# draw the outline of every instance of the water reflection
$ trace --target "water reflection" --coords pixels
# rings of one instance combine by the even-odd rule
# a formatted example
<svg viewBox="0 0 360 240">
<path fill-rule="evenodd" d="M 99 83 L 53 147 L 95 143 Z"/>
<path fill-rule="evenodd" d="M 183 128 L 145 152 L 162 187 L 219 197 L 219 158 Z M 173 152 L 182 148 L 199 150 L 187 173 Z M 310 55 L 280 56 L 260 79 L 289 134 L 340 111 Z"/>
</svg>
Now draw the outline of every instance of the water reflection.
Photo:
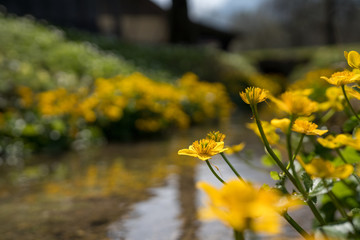
<svg viewBox="0 0 360 240">
<path fill-rule="evenodd" d="M 230 145 L 245 141 L 248 149 L 257 149 L 253 154 L 253 159 L 258 159 L 263 153 L 263 149 L 259 147 L 259 140 L 248 129 L 244 128 L 240 119 L 234 119 L 234 123 L 215 128 L 208 126 L 198 127 L 191 130 L 174 134 L 166 140 L 141 142 L 125 144 L 114 144 L 77 153 L 71 153 L 49 159 L 38 156 L 22 166 L 0 167 L 0 222 L 5 223 L 0 225 L 0 233 L 3 239 L 40 239 L 73 239 L 150 240 L 199 240 L 232 239 L 232 231 L 217 222 L 200 223 L 196 217 L 197 208 L 202 204 L 205 195 L 194 187 L 197 181 L 204 181 L 220 186 L 216 178 L 212 176 L 205 164 L 197 159 L 177 155 L 178 149 L 185 148 L 195 140 L 204 136 L 211 130 L 219 129 L 227 134 L 226 142 Z M 230 159 L 243 177 L 258 183 L 273 183 L 269 176 L 249 166 L 235 157 L 230 157 Z M 216 157 L 210 161 L 220 170 L 221 175 L 225 180 L 235 176 L 221 158 Z"/>
<path fill-rule="evenodd" d="M 178 239 L 180 224 L 177 218 L 179 214 L 180 210 L 176 203 L 177 203 L 177 199 L 176 195 L 178 182 L 175 175 L 171 175 L 166 181 L 165 186 L 150 190 L 153 197 L 146 201 L 137 204 L 127 220 L 122 219 L 110 225 L 109 230 L 109 238 L 115 240 L 124 240 L 122 239 L 131 240 L 141 239 L 156 240 L 174 240 Z"/>
</svg>

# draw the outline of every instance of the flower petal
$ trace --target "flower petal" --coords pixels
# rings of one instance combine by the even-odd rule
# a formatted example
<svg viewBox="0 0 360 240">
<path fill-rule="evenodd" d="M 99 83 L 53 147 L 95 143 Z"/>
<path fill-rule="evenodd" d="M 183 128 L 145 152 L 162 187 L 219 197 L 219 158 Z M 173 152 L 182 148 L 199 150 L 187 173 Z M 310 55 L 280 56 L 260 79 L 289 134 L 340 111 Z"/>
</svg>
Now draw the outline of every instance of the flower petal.
<svg viewBox="0 0 360 240">
<path fill-rule="evenodd" d="M 178 155 L 185 155 L 194 157 L 198 157 L 198 153 L 196 151 L 188 149 L 182 149 L 178 151 Z"/>
</svg>

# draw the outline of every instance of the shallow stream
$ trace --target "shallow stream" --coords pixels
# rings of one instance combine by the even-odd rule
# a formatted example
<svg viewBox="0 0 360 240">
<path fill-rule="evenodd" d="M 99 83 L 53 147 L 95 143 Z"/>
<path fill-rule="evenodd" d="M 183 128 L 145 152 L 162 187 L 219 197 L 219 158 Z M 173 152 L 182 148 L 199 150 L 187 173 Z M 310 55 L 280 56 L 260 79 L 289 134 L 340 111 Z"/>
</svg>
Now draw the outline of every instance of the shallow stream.
<svg viewBox="0 0 360 240">
<path fill-rule="evenodd" d="M 218 222 L 202 222 L 197 220 L 196 212 L 205 200 L 205 195 L 196 188 L 196 182 L 203 181 L 219 186 L 219 182 L 211 173 L 204 162 L 194 158 L 176 155 L 179 149 L 186 148 L 195 140 L 203 138 L 211 130 L 220 130 L 227 135 L 226 144 L 231 145 L 246 142 L 246 150 L 240 156 L 236 155 L 229 156 L 230 161 L 244 178 L 259 184 L 267 183 L 271 186 L 274 182 L 267 173 L 246 164 L 241 158 L 251 158 L 252 165 L 261 166 L 259 159 L 264 152 L 257 137 L 245 127 L 245 122 L 250 122 L 250 116 L 232 118 L 230 123 L 224 124 L 215 129 L 211 126 L 201 126 L 177 133 L 162 140 L 131 143 L 110 144 L 80 152 L 73 152 L 55 156 L 35 156 L 31 161 L 13 166 L 0 165 L 0 238 L 6 240 L 20 239 L 24 240 L 31 239 L 76 239 L 147 240 L 232 240 L 232 231 Z M 235 176 L 221 158 L 217 156 L 210 160 L 225 180 Z M 308 229 L 311 224 L 307 211 L 297 211 L 295 215 Z M 295 238 L 298 234 L 285 225 L 284 230 L 285 236 Z"/>
</svg>

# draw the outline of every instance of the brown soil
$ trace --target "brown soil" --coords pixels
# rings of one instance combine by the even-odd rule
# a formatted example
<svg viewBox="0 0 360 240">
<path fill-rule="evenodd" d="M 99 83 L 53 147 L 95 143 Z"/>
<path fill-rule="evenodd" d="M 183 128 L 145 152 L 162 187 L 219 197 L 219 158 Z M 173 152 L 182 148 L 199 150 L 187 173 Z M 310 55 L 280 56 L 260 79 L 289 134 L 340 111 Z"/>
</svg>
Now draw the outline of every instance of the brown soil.
<svg viewBox="0 0 360 240">
<path fill-rule="evenodd" d="M 70 240 L 75 239 L 98 240 L 103 240 L 108 239 L 107 232 L 109 224 L 120 219 L 126 219 L 127 215 L 131 209 L 131 205 L 136 202 L 146 198 L 143 193 L 142 195 L 116 197 L 61 200 L 61 202 L 45 201 L 41 202 L 37 201 L 33 201 L 0 203 L 0 234 L 2 240 L 13 240 L 17 239 L 28 240 Z"/>
</svg>

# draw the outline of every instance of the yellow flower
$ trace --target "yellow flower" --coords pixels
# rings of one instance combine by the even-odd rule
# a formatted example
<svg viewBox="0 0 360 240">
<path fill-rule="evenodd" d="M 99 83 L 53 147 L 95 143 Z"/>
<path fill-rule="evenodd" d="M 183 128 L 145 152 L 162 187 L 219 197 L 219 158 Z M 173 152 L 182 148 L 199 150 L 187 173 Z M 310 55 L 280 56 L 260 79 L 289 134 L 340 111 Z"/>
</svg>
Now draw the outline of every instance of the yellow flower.
<svg viewBox="0 0 360 240">
<path fill-rule="evenodd" d="M 359 87 L 350 87 L 346 86 L 345 88 L 347 95 L 348 93 L 349 98 L 350 96 L 356 98 L 358 100 L 360 100 L 360 94 L 359 89 L 360 91 Z"/>
<path fill-rule="evenodd" d="M 282 86 L 281 81 L 279 81 L 278 77 L 275 76 L 270 74 L 269 75 L 265 74 L 260 74 L 256 73 L 248 76 L 247 82 L 252 86 L 256 86 L 260 88 L 267 89 L 270 93 L 275 94 L 280 93 L 282 90 Z"/>
<path fill-rule="evenodd" d="M 359 151 L 360 149 L 360 129 L 358 129 L 355 133 L 355 138 L 353 138 L 353 136 L 349 134 L 342 134 L 343 136 L 340 140 L 344 145 L 349 146 Z"/>
<path fill-rule="evenodd" d="M 34 100 L 34 94 L 30 87 L 23 86 L 19 86 L 17 89 L 17 93 L 20 95 L 21 99 L 21 103 L 25 108 L 29 107 L 33 104 Z"/>
<path fill-rule="evenodd" d="M 304 163 L 302 159 L 298 155 L 298 160 L 305 170 L 311 177 L 316 178 L 329 178 L 334 179 L 338 178 L 341 179 L 345 179 L 350 176 L 353 172 L 354 171 L 354 167 L 350 164 L 344 164 L 336 167 L 329 161 L 324 160 L 320 158 L 314 158 L 310 163 L 306 164 Z"/>
<path fill-rule="evenodd" d="M 354 83 L 360 80 L 360 74 L 356 74 L 347 70 L 343 70 L 345 71 L 333 73 L 330 78 L 323 76 L 320 78 L 323 79 L 327 81 L 329 83 L 336 86 L 342 86 L 348 84 Z"/>
<path fill-rule="evenodd" d="M 304 120 L 298 119 L 296 120 L 295 120 L 294 124 L 292 127 L 292 131 L 308 135 L 316 135 L 320 136 L 329 131 L 327 130 L 321 130 L 317 129 L 318 125 L 317 124 Z"/>
<path fill-rule="evenodd" d="M 271 123 L 271 125 L 277 128 L 281 129 L 282 132 L 287 133 L 289 126 L 290 123 L 290 119 L 286 118 L 281 118 L 283 119 L 272 119 L 270 123 Z"/>
<path fill-rule="evenodd" d="M 334 149 L 339 148 L 345 146 L 349 146 L 357 150 L 360 150 L 360 130 L 357 130 L 354 135 L 355 135 L 355 138 L 353 138 L 353 136 L 349 134 L 340 134 L 335 136 L 335 137 L 330 135 L 325 138 L 326 139 L 320 138 L 316 140 L 322 145 L 322 146 L 327 148 Z"/>
<path fill-rule="evenodd" d="M 346 140 L 349 136 L 344 135 L 346 134 L 340 134 L 335 136 L 331 135 L 330 135 L 324 138 L 318 138 L 317 140 L 322 146 L 326 148 L 333 149 L 339 148 L 344 146 Z"/>
<path fill-rule="evenodd" d="M 276 132 L 276 128 L 269 123 L 265 121 L 262 121 L 261 123 L 266 137 L 269 143 L 270 144 L 272 145 L 278 143 L 280 139 L 279 135 Z M 253 130 L 256 135 L 260 137 L 261 137 L 259 130 L 256 123 L 248 123 L 247 126 L 249 129 Z"/>
<path fill-rule="evenodd" d="M 218 131 L 214 132 L 216 131 L 211 131 L 213 132 L 208 133 L 206 138 L 209 139 L 211 139 L 217 142 L 223 142 L 226 136 L 225 134 L 221 133 Z"/>
<path fill-rule="evenodd" d="M 344 50 L 344 55 L 347 61 L 349 66 L 353 68 L 359 68 L 360 66 L 360 56 L 358 52 L 354 51 L 350 51 L 349 53 L 345 51 Z"/>
<path fill-rule="evenodd" d="M 360 177 L 360 163 L 356 163 L 355 165 L 355 169 L 354 173 L 358 176 Z"/>
<path fill-rule="evenodd" d="M 240 93 L 240 96 L 245 103 L 249 104 L 254 105 L 261 102 L 265 101 L 267 98 L 268 92 L 267 90 L 255 87 L 249 87 L 245 89 L 245 91 Z"/>
<path fill-rule="evenodd" d="M 319 104 L 319 110 L 324 111 L 328 110 L 330 108 L 334 109 L 336 111 L 343 111 L 344 109 L 343 101 L 345 100 L 343 93 L 341 89 L 337 87 L 328 87 L 326 91 L 326 96 L 328 100 L 329 101 L 324 102 Z"/>
<path fill-rule="evenodd" d="M 224 142 L 215 142 L 214 140 L 210 139 L 203 139 L 199 141 L 195 141 L 192 145 L 190 145 L 188 149 L 183 149 L 178 151 L 179 156 L 180 155 L 185 155 L 199 158 L 199 159 L 204 161 L 209 159 L 213 156 L 219 153 L 223 152 L 227 150 L 227 148 L 224 148 Z"/>
<path fill-rule="evenodd" d="M 274 191 L 270 191 L 262 189 L 258 190 L 250 184 L 237 180 L 231 180 L 220 189 L 218 189 L 204 182 L 200 182 L 196 185 L 206 192 L 209 198 L 209 200 L 204 208 L 200 209 L 199 216 L 201 220 L 208 220 L 217 219 L 221 221 L 226 225 L 238 231 L 242 231 L 249 229 L 256 232 L 277 233 L 280 231 L 280 216 L 278 213 L 278 206 L 281 196 Z"/>
<path fill-rule="evenodd" d="M 269 98 L 282 110 L 290 114 L 293 114 L 301 116 L 307 116 L 316 111 L 317 111 L 317 103 L 311 100 L 305 95 L 303 93 L 292 91 L 287 91 L 280 96 L 280 99 L 270 96 Z"/>
<path fill-rule="evenodd" d="M 232 154 L 242 151 L 245 146 L 245 144 L 243 143 L 239 143 L 241 144 L 234 145 L 230 147 L 228 147 L 228 148 L 225 152 L 225 153 L 230 154 Z"/>
</svg>

